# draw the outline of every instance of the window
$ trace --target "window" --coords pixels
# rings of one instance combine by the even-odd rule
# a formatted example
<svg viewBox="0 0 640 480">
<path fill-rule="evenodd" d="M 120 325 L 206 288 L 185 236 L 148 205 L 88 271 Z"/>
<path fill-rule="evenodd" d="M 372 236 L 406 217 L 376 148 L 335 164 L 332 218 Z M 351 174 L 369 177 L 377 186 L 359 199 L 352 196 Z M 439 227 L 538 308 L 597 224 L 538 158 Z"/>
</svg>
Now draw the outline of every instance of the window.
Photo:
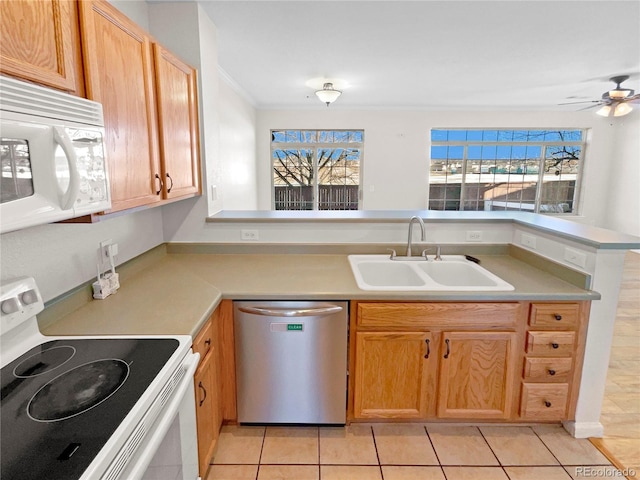
<svg viewBox="0 0 640 480">
<path fill-rule="evenodd" d="M 431 132 L 431 156 L 429 190 L 429 210 L 516 210 L 555 214 L 576 214 L 580 175 L 583 162 L 585 132 L 581 130 L 525 130 L 435 129 Z"/>
<path fill-rule="evenodd" d="M 273 210 L 355 210 L 359 209 L 360 187 L 360 176 L 363 147 L 363 130 L 272 130 L 271 152 L 273 179 Z"/>
</svg>

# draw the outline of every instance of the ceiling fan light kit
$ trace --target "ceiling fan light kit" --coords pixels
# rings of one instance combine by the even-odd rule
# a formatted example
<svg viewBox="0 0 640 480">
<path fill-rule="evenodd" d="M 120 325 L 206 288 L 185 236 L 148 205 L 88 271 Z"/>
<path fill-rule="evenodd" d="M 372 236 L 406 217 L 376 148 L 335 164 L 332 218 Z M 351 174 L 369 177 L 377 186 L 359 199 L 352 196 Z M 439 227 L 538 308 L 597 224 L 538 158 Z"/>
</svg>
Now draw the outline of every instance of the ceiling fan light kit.
<svg viewBox="0 0 640 480">
<path fill-rule="evenodd" d="M 342 93 L 342 91 L 334 89 L 332 83 L 324 83 L 322 90 L 317 90 L 315 93 L 322 102 L 326 103 L 327 107 L 337 99 Z"/>
<path fill-rule="evenodd" d="M 617 117 L 626 115 L 634 109 L 627 103 L 614 102 L 610 105 L 605 105 L 595 113 L 604 117 L 608 117 L 612 116 Z"/>
</svg>

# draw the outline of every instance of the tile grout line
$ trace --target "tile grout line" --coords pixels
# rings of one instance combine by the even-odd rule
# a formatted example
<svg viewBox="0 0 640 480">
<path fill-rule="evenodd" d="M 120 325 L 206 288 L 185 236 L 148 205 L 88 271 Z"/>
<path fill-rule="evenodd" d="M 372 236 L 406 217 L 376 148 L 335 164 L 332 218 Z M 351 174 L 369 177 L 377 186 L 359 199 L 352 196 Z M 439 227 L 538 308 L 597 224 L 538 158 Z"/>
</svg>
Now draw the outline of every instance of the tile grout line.
<svg viewBox="0 0 640 480">
<path fill-rule="evenodd" d="M 431 438 L 430 437 L 428 430 L 427 425 L 423 425 L 425 432 L 436 457 L 437 462 L 443 476 L 445 480 L 448 480 L 442 464 L 440 460 L 434 444 Z"/>
<path fill-rule="evenodd" d="M 370 426 L 371 436 L 372 434 L 372 439 L 374 444 L 374 448 L 376 452 L 376 456 L 381 479 L 384 480 L 384 477 L 381 464 L 377 446 L 374 429 L 373 426 Z"/>
<path fill-rule="evenodd" d="M 556 460 L 558 463 L 565 471 L 569 477 L 573 478 L 573 476 L 562 462 L 558 459 L 554 453 L 550 448 L 532 427 L 527 427 L 531 429 L 535 435 Z"/>
<path fill-rule="evenodd" d="M 258 460 L 258 467 L 256 473 L 256 480 L 258 480 L 262 458 L 263 451 L 266 439 L 267 428 L 265 425 L 264 429 L 262 442 L 261 446 L 260 453 Z"/>
<path fill-rule="evenodd" d="M 476 426 L 475 428 L 477 429 L 483 439 L 490 450 L 494 457 L 497 461 L 499 466 L 502 470 L 507 478 L 508 479 L 510 480 L 511 478 L 509 474 L 506 470 L 504 466 L 499 458 L 482 432 L 481 428 Z"/>
</svg>

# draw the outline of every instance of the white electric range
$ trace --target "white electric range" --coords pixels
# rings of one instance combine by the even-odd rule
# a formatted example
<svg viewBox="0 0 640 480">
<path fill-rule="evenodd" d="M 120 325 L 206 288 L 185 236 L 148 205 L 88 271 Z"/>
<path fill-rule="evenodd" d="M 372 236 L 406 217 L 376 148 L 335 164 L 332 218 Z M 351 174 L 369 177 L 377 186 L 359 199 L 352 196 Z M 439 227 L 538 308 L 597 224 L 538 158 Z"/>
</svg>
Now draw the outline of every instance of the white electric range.
<svg viewBox="0 0 640 480">
<path fill-rule="evenodd" d="M 1 368 L 0 415 L 0 477 L 25 480 L 49 478 L 75 480 L 161 478 L 192 480 L 198 478 L 197 445 L 193 375 L 200 356 L 191 352 L 191 336 L 170 336 L 48 337 L 39 332 L 36 315 L 45 307 L 33 278 L 20 278 L 0 286 L 0 364 Z"/>
</svg>

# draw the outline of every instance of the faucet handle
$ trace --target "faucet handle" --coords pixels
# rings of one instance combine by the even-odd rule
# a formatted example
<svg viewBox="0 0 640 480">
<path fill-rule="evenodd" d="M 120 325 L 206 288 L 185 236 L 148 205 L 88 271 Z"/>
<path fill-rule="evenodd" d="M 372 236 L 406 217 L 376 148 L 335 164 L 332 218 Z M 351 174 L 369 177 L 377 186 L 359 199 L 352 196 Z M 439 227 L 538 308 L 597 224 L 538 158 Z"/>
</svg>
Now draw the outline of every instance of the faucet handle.
<svg viewBox="0 0 640 480">
<path fill-rule="evenodd" d="M 386 250 L 391 252 L 390 259 L 393 260 L 396 256 L 397 255 L 395 249 L 387 248 Z"/>
<path fill-rule="evenodd" d="M 422 251 L 421 256 L 426 258 L 427 256 L 427 252 L 431 249 L 427 248 Z"/>
</svg>

